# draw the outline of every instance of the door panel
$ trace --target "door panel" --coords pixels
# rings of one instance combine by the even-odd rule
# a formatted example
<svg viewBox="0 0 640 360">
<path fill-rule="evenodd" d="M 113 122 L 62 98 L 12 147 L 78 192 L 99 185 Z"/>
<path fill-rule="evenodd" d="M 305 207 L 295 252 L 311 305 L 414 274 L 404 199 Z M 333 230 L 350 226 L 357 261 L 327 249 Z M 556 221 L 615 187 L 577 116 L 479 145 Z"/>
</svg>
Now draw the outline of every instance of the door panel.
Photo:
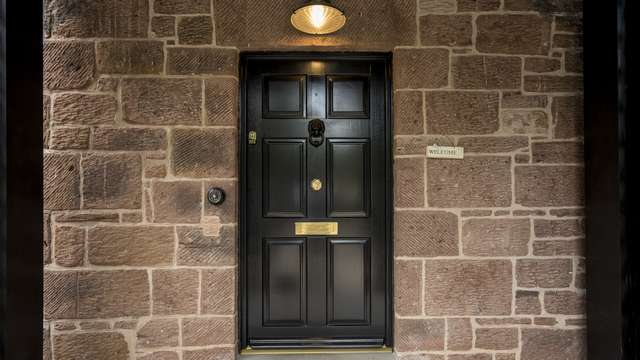
<svg viewBox="0 0 640 360">
<path fill-rule="evenodd" d="M 290 59 L 248 58 L 245 65 L 244 83 L 246 131 L 256 131 L 257 142 L 244 145 L 245 244 L 246 307 L 243 314 L 245 334 L 242 343 L 253 347 L 322 346 L 380 346 L 386 342 L 390 307 L 388 298 L 387 257 L 388 172 L 387 67 L 385 59 Z M 296 235 L 296 222 L 336 222 L 339 234 Z M 318 144 L 310 142 L 310 121 L 318 118 L 325 129 Z"/>
</svg>

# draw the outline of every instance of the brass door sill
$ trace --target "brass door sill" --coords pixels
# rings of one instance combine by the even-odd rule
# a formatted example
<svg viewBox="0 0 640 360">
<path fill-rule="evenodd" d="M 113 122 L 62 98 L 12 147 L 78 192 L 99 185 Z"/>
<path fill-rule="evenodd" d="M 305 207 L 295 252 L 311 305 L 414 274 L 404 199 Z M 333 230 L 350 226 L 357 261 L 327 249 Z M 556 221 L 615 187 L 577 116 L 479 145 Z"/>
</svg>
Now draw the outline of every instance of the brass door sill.
<svg viewBox="0 0 640 360">
<path fill-rule="evenodd" d="M 369 347 L 363 348 L 302 348 L 280 349 L 253 349 L 250 346 L 240 351 L 240 355 L 311 355 L 334 354 L 343 354 L 366 353 L 391 353 L 392 349 L 385 346 L 378 348 L 373 348 Z"/>
</svg>

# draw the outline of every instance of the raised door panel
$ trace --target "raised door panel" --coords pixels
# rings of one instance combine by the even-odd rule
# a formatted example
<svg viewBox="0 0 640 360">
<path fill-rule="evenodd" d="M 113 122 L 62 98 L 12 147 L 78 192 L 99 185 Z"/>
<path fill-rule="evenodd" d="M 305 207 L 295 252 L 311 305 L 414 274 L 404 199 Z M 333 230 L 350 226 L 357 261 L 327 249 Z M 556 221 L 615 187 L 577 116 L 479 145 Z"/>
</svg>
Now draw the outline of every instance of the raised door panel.
<svg viewBox="0 0 640 360">
<path fill-rule="evenodd" d="M 288 140 L 280 139 L 265 139 L 263 146 L 263 216 L 268 217 L 302 217 L 306 216 L 307 203 L 306 198 L 306 139 L 292 139 Z"/>
<path fill-rule="evenodd" d="M 332 75 L 327 77 L 327 118 L 369 118 L 369 77 L 361 76 Z"/>
<path fill-rule="evenodd" d="M 265 326 L 302 326 L 306 321 L 306 248 L 305 239 L 265 239 L 263 255 L 263 307 L 263 321 Z"/>
<path fill-rule="evenodd" d="M 305 99 L 306 77 L 303 75 L 297 75 L 277 76 L 265 76 L 263 82 L 263 118 L 304 118 L 306 111 L 306 103 Z"/>
<path fill-rule="evenodd" d="M 368 239 L 330 239 L 328 250 L 329 269 L 328 280 L 328 324 L 333 325 L 368 325 L 370 317 L 370 248 Z"/>
<path fill-rule="evenodd" d="M 328 184 L 327 201 L 328 217 L 367 217 L 369 212 L 370 190 L 369 140 L 356 139 L 329 139 L 328 144 Z"/>
</svg>

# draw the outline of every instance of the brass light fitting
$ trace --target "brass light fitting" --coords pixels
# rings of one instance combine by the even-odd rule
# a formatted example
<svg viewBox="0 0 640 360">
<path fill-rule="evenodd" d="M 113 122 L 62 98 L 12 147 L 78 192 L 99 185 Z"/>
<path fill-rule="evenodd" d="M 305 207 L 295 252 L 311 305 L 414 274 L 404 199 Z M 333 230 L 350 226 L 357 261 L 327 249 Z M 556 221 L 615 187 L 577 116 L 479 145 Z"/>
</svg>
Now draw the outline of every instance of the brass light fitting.
<svg viewBox="0 0 640 360">
<path fill-rule="evenodd" d="M 320 35 L 329 34 L 337 31 L 345 25 L 346 21 L 346 17 L 343 11 L 335 7 L 327 0 L 312 0 L 295 10 L 291 16 L 291 23 L 296 29 L 307 34 Z"/>
</svg>

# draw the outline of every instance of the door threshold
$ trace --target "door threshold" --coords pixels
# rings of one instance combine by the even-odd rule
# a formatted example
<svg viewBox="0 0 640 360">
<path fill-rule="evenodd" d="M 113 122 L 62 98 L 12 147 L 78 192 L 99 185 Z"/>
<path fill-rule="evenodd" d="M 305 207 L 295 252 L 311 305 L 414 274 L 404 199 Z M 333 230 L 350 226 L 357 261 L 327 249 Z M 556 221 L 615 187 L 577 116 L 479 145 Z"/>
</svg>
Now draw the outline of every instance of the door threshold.
<svg viewBox="0 0 640 360">
<path fill-rule="evenodd" d="M 351 354 L 392 353 L 392 349 L 385 346 L 377 348 L 368 347 L 354 348 L 293 348 L 285 349 L 287 348 L 273 349 L 275 348 L 267 349 L 255 349 L 250 347 L 250 346 L 240 351 L 241 355 L 315 355 L 338 354 Z"/>
</svg>

